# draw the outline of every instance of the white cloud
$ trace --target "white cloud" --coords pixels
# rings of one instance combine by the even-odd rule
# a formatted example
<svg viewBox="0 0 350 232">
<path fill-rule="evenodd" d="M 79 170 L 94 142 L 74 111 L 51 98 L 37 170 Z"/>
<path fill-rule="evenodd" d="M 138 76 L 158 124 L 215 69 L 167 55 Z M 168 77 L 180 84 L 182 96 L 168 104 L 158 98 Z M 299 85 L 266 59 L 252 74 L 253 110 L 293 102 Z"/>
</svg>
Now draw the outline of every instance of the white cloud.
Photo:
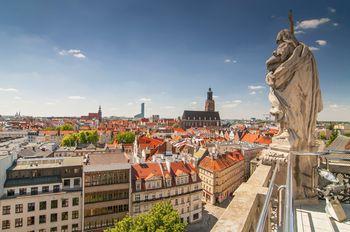
<svg viewBox="0 0 350 232">
<path fill-rule="evenodd" d="M 331 104 L 330 106 L 329 104 L 329 107 L 334 109 L 339 108 L 339 105 L 335 104 Z"/>
<path fill-rule="evenodd" d="M 335 27 L 339 25 L 338 23 L 333 23 L 333 27 L 334 25 Z"/>
<path fill-rule="evenodd" d="M 0 91 L 3 92 L 18 92 L 18 89 L 12 88 L 0 88 Z"/>
<path fill-rule="evenodd" d="M 331 13 L 335 13 L 336 11 L 336 9 L 331 7 L 328 7 L 328 9 Z"/>
<path fill-rule="evenodd" d="M 319 49 L 319 48 L 311 46 L 308 48 L 312 51 L 318 51 Z"/>
<path fill-rule="evenodd" d="M 230 59 L 226 59 L 225 58 L 224 63 L 237 63 L 237 60 Z"/>
<path fill-rule="evenodd" d="M 298 34 L 305 34 L 305 32 L 301 30 L 297 30 L 293 33 L 297 35 Z"/>
<path fill-rule="evenodd" d="M 213 95 L 214 100 L 215 99 L 219 98 L 219 96 L 215 95 Z"/>
<path fill-rule="evenodd" d="M 162 108 L 167 109 L 175 109 L 177 107 L 173 106 L 165 106 Z"/>
<path fill-rule="evenodd" d="M 325 46 L 327 43 L 327 41 L 323 40 L 316 40 L 315 42 L 319 45 L 321 46 Z"/>
<path fill-rule="evenodd" d="M 64 56 L 68 55 L 72 56 L 76 58 L 83 59 L 87 57 L 80 51 L 82 50 L 75 49 L 71 49 L 69 50 L 62 50 L 58 52 L 60 56 L 61 55 Z"/>
<path fill-rule="evenodd" d="M 134 104 L 133 102 L 128 102 L 127 105 L 130 106 Z"/>
<path fill-rule="evenodd" d="M 264 87 L 266 86 L 256 85 L 251 85 L 247 87 L 249 88 L 247 89 L 254 90 L 258 90 L 266 88 Z"/>
<path fill-rule="evenodd" d="M 194 101 L 189 104 L 192 106 L 199 104 L 195 101 Z"/>
<path fill-rule="evenodd" d="M 330 21 L 330 19 L 328 18 L 323 18 L 319 19 L 315 19 L 305 20 L 302 21 L 297 23 L 296 29 L 312 29 L 317 28 L 317 27 Z"/>
<path fill-rule="evenodd" d="M 222 103 L 222 108 L 234 108 L 241 104 L 243 102 L 240 100 L 234 100 L 232 101 L 225 101 L 223 105 Z"/>
<path fill-rule="evenodd" d="M 151 102 L 151 98 L 143 97 L 144 98 L 140 98 L 139 101 L 144 102 Z"/>
<path fill-rule="evenodd" d="M 20 100 L 23 99 L 19 96 L 15 96 L 14 99 L 16 100 Z"/>
<path fill-rule="evenodd" d="M 253 95 L 257 94 L 256 93 L 256 91 L 252 91 L 248 94 Z"/>
<path fill-rule="evenodd" d="M 87 98 L 80 96 L 79 96 L 69 96 L 68 99 L 75 100 L 83 100 Z"/>
</svg>

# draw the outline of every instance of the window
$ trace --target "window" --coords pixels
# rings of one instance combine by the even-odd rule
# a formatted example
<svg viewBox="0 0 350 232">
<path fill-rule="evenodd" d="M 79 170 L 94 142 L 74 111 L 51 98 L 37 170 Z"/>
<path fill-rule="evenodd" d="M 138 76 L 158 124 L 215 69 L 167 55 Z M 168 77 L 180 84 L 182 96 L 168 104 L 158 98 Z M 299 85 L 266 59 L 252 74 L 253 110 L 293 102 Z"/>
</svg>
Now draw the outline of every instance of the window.
<svg viewBox="0 0 350 232">
<path fill-rule="evenodd" d="M 2 213 L 3 215 L 7 215 L 10 214 L 11 206 L 3 206 L 2 209 Z"/>
<path fill-rule="evenodd" d="M 178 205 L 178 199 L 175 199 L 175 205 Z"/>
<path fill-rule="evenodd" d="M 77 224 L 72 224 L 72 231 L 74 232 L 79 230 L 79 225 Z"/>
<path fill-rule="evenodd" d="M 148 195 L 145 195 L 145 200 L 148 200 Z"/>
<path fill-rule="evenodd" d="M 136 191 L 140 191 L 141 189 L 141 183 L 140 182 L 136 182 Z"/>
<path fill-rule="evenodd" d="M 26 195 L 27 193 L 27 189 L 25 188 L 20 188 L 19 190 L 19 194 L 22 195 Z"/>
<path fill-rule="evenodd" d="M 68 220 L 68 212 L 62 212 L 61 217 L 62 222 L 64 220 Z"/>
<path fill-rule="evenodd" d="M 2 223 L 2 229 L 10 229 L 10 220 L 3 220 Z"/>
<path fill-rule="evenodd" d="M 22 213 L 23 211 L 23 204 L 16 204 L 15 207 L 15 213 Z"/>
<path fill-rule="evenodd" d="M 68 225 L 65 225 L 61 227 L 61 232 L 68 232 Z"/>
<path fill-rule="evenodd" d="M 52 227 L 50 230 L 50 232 L 57 232 L 57 227 Z"/>
<path fill-rule="evenodd" d="M 51 209 L 54 209 L 58 207 L 58 200 L 51 200 Z"/>
<path fill-rule="evenodd" d="M 64 186 L 66 187 L 70 187 L 70 179 L 65 179 L 64 182 Z"/>
<path fill-rule="evenodd" d="M 193 220 L 197 220 L 199 218 L 199 214 L 197 213 L 196 212 L 193 216 Z"/>
<path fill-rule="evenodd" d="M 63 199 L 61 200 L 62 206 L 63 207 L 68 207 L 69 201 L 68 203 L 68 199 Z"/>
<path fill-rule="evenodd" d="M 38 193 L 38 187 L 32 187 L 31 190 L 31 195 L 37 195 Z"/>
<path fill-rule="evenodd" d="M 8 190 L 7 191 L 7 196 L 14 196 L 15 194 L 15 193 L 14 189 L 10 189 Z"/>
<path fill-rule="evenodd" d="M 28 203 L 28 211 L 27 209 L 28 212 L 35 211 L 35 203 Z"/>
<path fill-rule="evenodd" d="M 33 216 L 29 217 L 27 217 L 27 226 L 34 225 L 35 223 L 35 217 Z"/>
<path fill-rule="evenodd" d="M 50 218 L 50 222 L 57 222 L 57 213 L 52 213 L 54 214 L 51 214 Z"/>
<path fill-rule="evenodd" d="M 80 178 L 75 178 L 74 181 L 74 186 L 80 186 Z"/>
<path fill-rule="evenodd" d="M 40 229 L 39 232 L 46 232 L 46 229 Z"/>
<path fill-rule="evenodd" d="M 72 203 L 73 206 L 75 206 L 79 205 L 79 199 L 80 198 L 77 197 L 73 198 Z"/>
<path fill-rule="evenodd" d="M 23 225 L 23 219 L 21 218 L 16 218 L 15 221 L 15 227 L 22 227 Z"/>
<path fill-rule="evenodd" d="M 45 223 L 46 223 L 46 215 L 40 215 L 39 218 L 39 222 L 40 224 Z"/>
<path fill-rule="evenodd" d="M 42 189 L 42 193 L 46 193 L 49 192 L 49 186 L 43 186 Z"/>
<path fill-rule="evenodd" d="M 73 211 L 72 212 L 72 219 L 76 219 L 79 218 L 79 211 L 77 210 Z"/>
<path fill-rule="evenodd" d="M 140 194 L 135 194 L 135 201 L 140 201 Z"/>
<path fill-rule="evenodd" d="M 58 185 L 54 185 L 53 188 L 53 192 L 59 192 L 60 190 L 60 186 Z"/>
<path fill-rule="evenodd" d="M 39 209 L 42 210 L 46 210 L 46 204 L 47 206 L 46 201 L 41 201 L 39 204 Z"/>
</svg>

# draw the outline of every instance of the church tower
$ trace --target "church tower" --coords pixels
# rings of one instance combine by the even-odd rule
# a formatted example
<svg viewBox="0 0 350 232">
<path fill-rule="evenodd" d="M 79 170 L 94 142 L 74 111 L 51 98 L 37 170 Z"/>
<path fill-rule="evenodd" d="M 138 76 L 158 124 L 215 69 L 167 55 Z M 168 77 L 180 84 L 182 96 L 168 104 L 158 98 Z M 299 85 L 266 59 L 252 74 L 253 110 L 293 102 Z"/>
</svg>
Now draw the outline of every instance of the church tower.
<svg viewBox="0 0 350 232">
<path fill-rule="evenodd" d="M 99 106 L 98 115 L 98 119 L 101 124 L 102 121 L 102 113 L 101 106 Z"/>
<path fill-rule="evenodd" d="M 205 103 L 205 111 L 214 112 L 215 110 L 215 103 L 213 99 L 213 93 L 211 89 L 210 87 L 207 93 L 207 99 Z"/>
</svg>

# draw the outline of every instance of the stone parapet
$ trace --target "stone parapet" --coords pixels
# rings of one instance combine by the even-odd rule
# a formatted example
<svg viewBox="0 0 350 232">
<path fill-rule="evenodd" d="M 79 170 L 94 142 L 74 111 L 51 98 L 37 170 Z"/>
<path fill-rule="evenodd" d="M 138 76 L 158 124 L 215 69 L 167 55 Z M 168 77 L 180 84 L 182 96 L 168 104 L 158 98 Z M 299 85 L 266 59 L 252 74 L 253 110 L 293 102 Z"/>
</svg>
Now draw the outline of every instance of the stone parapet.
<svg viewBox="0 0 350 232">
<path fill-rule="evenodd" d="M 265 165 L 259 165 L 247 182 L 242 184 L 239 188 L 235 191 L 233 200 L 231 202 L 217 222 L 211 231 L 214 232 L 226 232 L 255 231 L 255 226 L 257 224 L 264 201 L 266 195 L 268 190 L 268 186 L 272 173 L 272 167 Z"/>
</svg>

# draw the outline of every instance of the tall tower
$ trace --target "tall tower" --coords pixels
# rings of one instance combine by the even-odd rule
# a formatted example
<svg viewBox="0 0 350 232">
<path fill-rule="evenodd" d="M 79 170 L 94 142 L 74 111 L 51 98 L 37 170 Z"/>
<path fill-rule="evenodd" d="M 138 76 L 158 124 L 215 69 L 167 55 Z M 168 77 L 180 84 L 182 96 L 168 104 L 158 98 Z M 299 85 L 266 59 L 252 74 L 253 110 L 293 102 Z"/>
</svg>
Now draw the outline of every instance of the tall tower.
<svg viewBox="0 0 350 232">
<path fill-rule="evenodd" d="M 141 118 L 144 118 L 145 116 L 145 103 L 141 103 Z"/>
<path fill-rule="evenodd" d="M 99 106 L 98 114 L 98 118 L 99 122 L 102 122 L 102 113 L 101 106 Z"/>
<path fill-rule="evenodd" d="M 207 93 L 207 99 L 205 103 L 205 111 L 214 112 L 215 110 L 215 103 L 213 99 L 213 93 L 211 89 L 210 87 Z"/>
</svg>

